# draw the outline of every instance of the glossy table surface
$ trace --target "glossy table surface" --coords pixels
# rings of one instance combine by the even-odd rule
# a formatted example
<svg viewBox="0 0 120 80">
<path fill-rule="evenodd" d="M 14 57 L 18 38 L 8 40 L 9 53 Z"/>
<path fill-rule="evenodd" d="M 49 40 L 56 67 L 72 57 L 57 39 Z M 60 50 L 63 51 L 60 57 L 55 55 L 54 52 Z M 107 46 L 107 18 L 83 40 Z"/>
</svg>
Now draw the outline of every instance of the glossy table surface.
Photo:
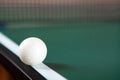
<svg viewBox="0 0 120 80">
<path fill-rule="evenodd" d="M 54 24 L 42 25 L 31 23 L 13 23 L 7 24 L 5 28 L 1 28 L 1 32 L 3 33 L 10 38 L 15 42 L 18 44 L 20 44 L 22 40 L 26 39 L 25 38 L 33 36 L 41 38 L 46 44 L 48 49 L 48 54 L 44 62 L 47 65 L 65 77 L 70 80 L 120 80 L 120 32 L 120 21 L 116 21 L 112 22 L 95 22 L 89 23 L 69 24 Z"/>
</svg>

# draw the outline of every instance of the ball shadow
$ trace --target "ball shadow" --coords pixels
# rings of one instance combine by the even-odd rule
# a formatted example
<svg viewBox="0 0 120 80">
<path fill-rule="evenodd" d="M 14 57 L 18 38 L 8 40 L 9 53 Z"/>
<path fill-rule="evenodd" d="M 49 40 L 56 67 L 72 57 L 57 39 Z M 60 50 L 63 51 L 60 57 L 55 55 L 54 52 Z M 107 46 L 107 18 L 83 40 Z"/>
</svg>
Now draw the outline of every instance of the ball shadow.
<svg viewBox="0 0 120 80">
<path fill-rule="evenodd" d="M 45 63 L 46 65 L 55 70 L 74 70 L 75 68 L 66 64 L 54 63 Z"/>
</svg>

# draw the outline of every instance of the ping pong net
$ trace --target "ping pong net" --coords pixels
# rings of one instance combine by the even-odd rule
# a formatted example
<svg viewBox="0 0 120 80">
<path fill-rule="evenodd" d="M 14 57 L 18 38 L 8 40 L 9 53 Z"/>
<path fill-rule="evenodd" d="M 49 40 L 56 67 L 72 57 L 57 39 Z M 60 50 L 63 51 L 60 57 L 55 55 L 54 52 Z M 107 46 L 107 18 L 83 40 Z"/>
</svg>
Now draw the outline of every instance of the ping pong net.
<svg viewBox="0 0 120 80">
<path fill-rule="evenodd" d="M 106 20 L 113 20 L 120 19 L 120 1 L 116 0 L 112 1 L 114 0 L 89 0 L 91 1 L 85 0 L 0 0 L 0 21 L 4 22 L 9 21 L 57 21 L 62 22 L 68 21 L 66 22 L 72 21 L 70 22 L 83 21 L 87 21 Z"/>
</svg>

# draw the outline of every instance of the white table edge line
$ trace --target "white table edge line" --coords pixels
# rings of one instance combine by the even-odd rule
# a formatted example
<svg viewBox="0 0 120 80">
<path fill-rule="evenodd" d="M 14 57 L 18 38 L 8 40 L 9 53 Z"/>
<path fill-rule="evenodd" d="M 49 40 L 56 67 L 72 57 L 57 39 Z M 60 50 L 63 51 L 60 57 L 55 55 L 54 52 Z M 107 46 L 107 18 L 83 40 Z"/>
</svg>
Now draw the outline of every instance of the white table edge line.
<svg viewBox="0 0 120 80">
<path fill-rule="evenodd" d="M 36 68 L 36 66 L 32 66 L 32 68 L 36 70 L 37 72 L 43 76 L 48 80 L 59 80 L 57 79 L 62 80 L 67 80 L 67 79 L 52 69 L 48 67 L 48 66 L 43 63 L 42 62 L 39 66 L 38 64 L 39 67 L 42 66 L 44 67 L 44 70 L 40 68 Z M 0 31 L 0 44 L 4 45 L 4 46 L 14 53 L 17 57 L 20 56 L 16 53 L 18 53 L 18 45 L 13 41 L 2 33 Z M 8 44 L 9 44 L 9 45 L 8 46 Z M 11 46 L 12 46 L 12 47 L 11 48 Z"/>
</svg>

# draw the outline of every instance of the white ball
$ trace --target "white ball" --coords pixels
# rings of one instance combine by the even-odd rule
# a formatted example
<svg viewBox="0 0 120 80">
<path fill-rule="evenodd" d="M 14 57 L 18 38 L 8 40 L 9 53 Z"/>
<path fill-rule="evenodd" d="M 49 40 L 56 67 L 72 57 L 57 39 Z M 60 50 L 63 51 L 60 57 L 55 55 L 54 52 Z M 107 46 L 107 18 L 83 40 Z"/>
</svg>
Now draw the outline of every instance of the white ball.
<svg viewBox="0 0 120 80">
<path fill-rule="evenodd" d="M 41 63 L 42 63 L 45 58 L 47 54 L 47 48 L 45 44 L 41 39 L 35 37 L 31 37 L 26 39 L 20 44 L 19 49 L 19 56 L 22 62 L 28 65 L 32 65 L 31 66 L 33 65 L 37 65 Z"/>
</svg>

